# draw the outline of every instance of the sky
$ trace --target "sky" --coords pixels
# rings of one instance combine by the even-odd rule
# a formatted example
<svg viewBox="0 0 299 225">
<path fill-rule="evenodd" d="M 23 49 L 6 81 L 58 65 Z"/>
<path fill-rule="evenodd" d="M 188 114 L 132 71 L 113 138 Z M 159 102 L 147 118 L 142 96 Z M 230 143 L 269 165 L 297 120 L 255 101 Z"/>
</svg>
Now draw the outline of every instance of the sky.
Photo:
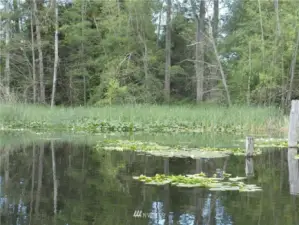
<svg viewBox="0 0 299 225">
<path fill-rule="evenodd" d="M 213 13 L 213 5 L 212 1 L 206 1 L 206 13 L 207 17 L 211 17 L 212 19 Z M 221 0 L 219 3 L 219 15 L 222 15 L 228 11 L 226 7 L 225 6 Z M 191 8 L 190 0 L 187 0 L 187 3 L 184 3 L 184 0 L 176 0 L 174 1 L 178 3 L 182 6 L 188 7 Z M 165 25 L 166 23 L 166 12 L 164 12 L 163 14 L 162 12 L 161 25 Z M 163 6 L 166 6 L 166 1 L 163 1 Z M 159 13 L 154 16 L 157 16 L 158 18 L 159 15 Z M 199 1 L 201 0 L 197 0 Z"/>
</svg>

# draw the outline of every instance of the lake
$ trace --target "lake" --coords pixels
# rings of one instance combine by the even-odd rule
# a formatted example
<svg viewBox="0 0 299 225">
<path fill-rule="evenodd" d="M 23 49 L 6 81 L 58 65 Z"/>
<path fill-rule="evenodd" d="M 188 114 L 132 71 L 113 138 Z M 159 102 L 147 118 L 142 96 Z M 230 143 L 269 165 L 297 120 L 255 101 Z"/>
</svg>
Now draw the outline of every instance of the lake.
<svg viewBox="0 0 299 225">
<path fill-rule="evenodd" d="M 152 141 L 167 145 L 174 143 L 187 144 L 191 146 L 206 146 L 217 147 L 230 146 L 233 140 L 245 138 L 241 135 L 237 136 L 205 134 L 166 134 L 106 135 L 98 135 L 92 136 L 57 134 L 50 135 L 44 134 L 27 134 L 10 132 L 1 134 L 0 177 L 1 186 L 0 190 L 1 224 L 17 225 L 30 224 L 34 225 L 47 224 L 67 225 L 84 224 L 114 225 L 171 224 L 191 225 L 195 224 L 228 225 L 232 224 L 249 225 L 257 224 L 266 225 L 274 225 L 299 224 L 298 212 L 299 174 L 298 160 L 294 158 L 298 150 L 278 149 L 266 149 L 262 155 L 256 156 L 249 162 L 244 156 L 233 156 L 209 159 L 175 158 L 167 158 L 150 156 L 133 152 L 105 151 L 99 151 L 95 149 L 96 141 L 109 138 L 132 139 L 147 141 Z M 170 185 L 159 186 L 147 185 L 131 178 L 141 175 L 153 176 L 158 173 L 181 174 L 194 174 L 200 172 L 212 174 L 217 170 L 221 169 L 235 177 L 251 176 L 244 182 L 260 186 L 263 191 L 255 192 L 221 191 L 212 191 L 202 188 L 181 188 Z M 253 169 L 248 175 L 248 163 Z"/>
</svg>

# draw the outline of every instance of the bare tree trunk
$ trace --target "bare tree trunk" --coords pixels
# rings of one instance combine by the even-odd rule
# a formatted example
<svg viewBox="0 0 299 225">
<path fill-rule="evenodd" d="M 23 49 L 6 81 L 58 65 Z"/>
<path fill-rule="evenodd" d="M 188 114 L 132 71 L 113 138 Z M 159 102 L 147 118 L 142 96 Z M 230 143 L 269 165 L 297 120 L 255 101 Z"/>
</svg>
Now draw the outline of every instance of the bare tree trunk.
<svg viewBox="0 0 299 225">
<path fill-rule="evenodd" d="M 207 90 L 209 93 L 209 94 L 207 97 L 212 100 L 216 100 L 218 96 L 219 91 L 216 89 L 215 91 L 215 88 L 217 85 L 219 81 L 218 82 L 218 77 L 220 77 L 219 70 L 218 72 L 218 68 L 219 67 L 215 66 L 215 70 L 214 74 L 210 74 L 210 76 L 207 81 L 208 85 Z M 218 29 L 219 25 L 219 0 L 213 0 L 213 9 L 212 28 L 213 37 L 214 39 L 217 46 Z M 212 60 L 212 64 L 215 65 L 217 65 L 217 63 L 216 59 L 214 58 L 210 60 Z M 209 48 L 209 46 L 206 47 Z"/>
<path fill-rule="evenodd" d="M 281 102 L 281 106 L 283 107 L 285 106 L 286 98 L 285 98 L 287 86 L 286 88 L 286 80 L 284 76 L 285 73 L 284 68 L 284 58 L 282 53 L 281 55 L 281 69 L 282 83 L 282 87 Z"/>
<path fill-rule="evenodd" d="M 217 62 L 220 70 L 222 81 L 226 94 L 228 106 L 231 106 L 232 105 L 230 97 L 229 90 L 227 84 L 226 79 L 222 66 L 221 61 L 220 61 L 218 52 L 215 42 L 215 41 L 211 34 L 210 36 L 210 40 L 212 44 L 216 59 L 217 59 Z M 211 29 L 211 24 L 209 20 L 209 26 Z"/>
<path fill-rule="evenodd" d="M 17 23 L 18 21 L 18 26 L 19 32 L 22 32 L 23 28 L 22 25 L 24 24 L 23 21 L 23 16 L 21 16 L 19 17 Z M 17 5 L 20 10 L 21 7 L 21 0 L 18 0 Z"/>
<path fill-rule="evenodd" d="M 14 20 L 15 30 L 16 33 L 20 33 L 20 23 L 19 18 L 15 18 Z M 18 0 L 13 0 L 13 8 L 14 12 L 17 12 L 18 11 L 19 3 L 18 5 Z"/>
<path fill-rule="evenodd" d="M 4 79 L 2 75 L 2 70 L 0 67 L 0 85 L 2 86 L 3 85 L 3 81 Z M 2 56 L 2 45 L 0 45 L 0 63 L 2 60 L 1 61 Z M 0 24 L 2 24 L 2 16 L 0 13 Z M 3 32 L 2 28 L 1 31 L 2 32 Z"/>
<path fill-rule="evenodd" d="M 33 102 L 36 103 L 37 92 L 36 81 L 36 68 L 35 59 L 36 61 L 35 56 L 35 42 L 34 37 L 33 26 L 34 20 L 33 11 L 31 11 L 31 39 L 32 45 L 31 43 L 32 59 L 32 68 L 33 84 Z"/>
<path fill-rule="evenodd" d="M 34 15 L 35 20 L 36 24 L 36 32 L 37 44 L 39 56 L 39 64 L 40 82 L 40 101 L 41 103 L 45 103 L 45 92 L 44 77 L 44 73 L 43 56 L 41 38 L 40 23 L 37 13 L 38 15 L 37 5 L 36 0 L 31 0 L 33 1 Z"/>
<path fill-rule="evenodd" d="M 275 41 L 276 51 L 274 51 L 274 56 L 273 68 L 275 68 L 274 66 L 277 62 L 276 61 L 277 56 L 280 54 L 280 49 L 281 44 L 279 43 L 283 43 L 281 33 L 280 23 L 279 14 L 279 0 L 274 0 L 274 4 L 276 17 L 276 32 Z M 284 67 L 283 54 L 281 54 L 281 62 L 280 62 L 282 66 L 281 69 L 281 77 L 282 81 L 281 90 L 281 105 L 282 107 L 285 106 L 285 93 L 286 89 L 284 71 Z"/>
<path fill-rule="evenodd" d="M 138 35 L 140 40 L 144 47 L 143 60 L 143 66 L 145 77 L 145 83 L 144 81 L 145 87 L 146 97 L 148 101 L 149 93 L 149 83 L 148 66 L 148 49 L 146 41 L 144 37 L 139 33 L 139 35 Z"/>
<path fill-rule="evenodd" d="M 9 49 L 10 35 L 10 21 L 9 17 L 6 21 L 5 28 L 5 44 L 7 49 L 6 49 L 5 72 L 5 81 L 6 79 L 5 87 L 7 88 L 7 92 L 8 98 L 10 95 L 10 53 Z M 7 14 L 9 11 L 9 2 L 6 2 L 5 6 L 5 10 Z"/>
<path fill-rule="evenodd" d="M 83 75 L 83 83 L 84 97 L 84 106 L 86 106 L 87 100 L 87 96 L 86 93 L 87 92 L 86 88 L 87 90 L 86 85 L 86 77 L 87 76 Z"/>
<path fill-rule="evenodd" d="M 161 23 L 163 8 L 164 0 L 163 0 L 161 5 L 161 9 L 159 13 L 159 17 L 158 22 L 159 20 L 158 24 L 157 35 L 157 39 L 156 44 L 158 47 L 160 38 L 161 27 Z"/>
<path fill-rule="evenodd" d="M 117 1 L 118 10 L 118 14 L 120 14 L 121 9 L 120 5 L 120 1 L 119 0 L 115 0 Z"/>
<path fill-rule="evenodd" d="M 124 0 L 117 0 L 118 9 L 118 13 L 122 12 L 120 11 L 123 10 L 125 8 L 124 4 Z"/>
<path fill-rule="evenodd" d="M 82 67 L 81 65 L 81 67 L 83 70 L 83 83 L 84 99 L 84 106 L 86 106 L 87 98 L 86 91 L 87 93 L 86 88 L 86 78 L 85 71 Z M 81 22 L 83 25 L 84 20 L 85 10 L 85 1 L 82 1 L 81 10 Z M 84 49 L 83 42 L 81 42 L 81 55 L 83 61 L 84 59 Z M 84 32 L 83 27 L 82 25 L 81 34 L 81 35 L 83 39 Z M 119 12 L 120 14 L 121 5 L 119 4 L 121 4 L 119 0 L 118 0 Z"/>
<path fill-rule="evenodd" d="M 72 107 L 73 105 L 73 96 L 72 85 L 73 81 L 72 76 L 71 74 L 69 77 L 69 89 L 70 103 Z"/>
<path fill-rule="evenodd" d="M 198 16 L 196 12 L 196 5 L 194 1 L 195 0 L 191 0 L 191 4 L 193 12 L 193 15 L 195 19 L 196 25 L 196 40 L 195 61 L 196 82 L 196 102 L 198 103 L 202 101 L 203 101 L 203 97 L 204 89 L 203 91 L 204 77 L 204 33 L 205 7 L 205 1 L 201 0 L 200 5 L 200 15 Z"/>
<path fill-rule="evenodd" d="M 55 52 L 54 63 L 53 80 L 52 92 L 51 103 L 51 107 L 53 107 L 55 103 L 56 84 L 57 82 L 57 72 L 59 56 L 58 55 L 58 8 L 56 0 L 53 0 L 54 4 L 55 12 Z"/>
<path fill-rule="evenodd" d="M 214 0 L 213 7 L 213 36 L 215 40 L 216 44 L 217 42 L 216 40 L 218 35 L 219 17 L 219 0 Z"/>
<path fill-rule="evenodd" d="M 149 81 L 148 66 L 148 50 L 147 45 L 145 40 L 143 40 L 144 50 L 143 58 L 143 62 L 145 77 L 145 88 L 147 93 L 147 97 L 149 94 Z"/>
<path fill-rule="evenodd" d="M 263 24 L 262 15 L 261 4 L 260 0 L 258 0 L 258 4 L 260 19 L 261 34 L 262 48 L 262 58 L 263 56 L 262 60 L 263 64 L 262 63 L 263 67 L 264 68 L 265 53 L 264 52 L 265 48 L 264 43 L 264 35 Z"/>
<path fill-rule="evenodd" d="M 298 50 L 299 40 L 299 30 L 298 28 L 297 34 L 297 38 L 293 54 L 290 70 L 290 83 L 288 92 L 287 97 L 287 101 L 286 101 L 288 105 L 291 101 L 292 93 L 293 89 L 293 85 L 295 70 L 297 54 Z"/>
<path fill-rule="evenodd" d="M 276 26 L 278 27 L 276 27 L 278 35 L 279 37 L 281 33 L 280 25 L 279 12 L 279 7 L 278 0 L 274 0 L 275 11 L 276 17 Z"/>
<path fill-rule="evenodd" d="M 251 67 L 252 69 L 251 58 L 251 42 L 249 42 L 249 73 L 248 77 L 247 92 L 247 103 L 248 107 L 250 105 L 251 95 L 251 91 L 250 87 L 251 83 L 251 69 L 252 71 Z"/>
<path fill-rule="evenodd" d="M 170 77 L 171 59 L 171 10 L 172 4 L 171 0 L 167 0 L 167 9 L 166 28 L 166 50 L 165 48 L 166 53 L 165 72 L 164 97 L 166 102 L 169 102 L 170 98 Z"/>
</svg>

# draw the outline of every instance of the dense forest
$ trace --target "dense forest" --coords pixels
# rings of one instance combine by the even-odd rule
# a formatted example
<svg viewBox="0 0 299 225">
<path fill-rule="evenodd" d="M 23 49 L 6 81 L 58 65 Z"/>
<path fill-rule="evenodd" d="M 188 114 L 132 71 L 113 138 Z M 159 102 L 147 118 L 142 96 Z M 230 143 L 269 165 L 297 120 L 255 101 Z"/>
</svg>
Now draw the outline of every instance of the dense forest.
<svg viewBox="0 0 299 225">
<path fill-rule="evenodd" d="M 257 104 L 287 106 L 292 98 L 299 96 L 296 86 L 299 82 L 297 68 L 297 53 L 299 42 L 299 1 L 258 0 L 99 0 L 1 0 L 0 87 L 0 101 L 13 101 L 57 105 L 93 105 L 131 103 L 192 103 L 211 102 L 231 105 L 235 103 L 244 104 Z"/>
</svg>

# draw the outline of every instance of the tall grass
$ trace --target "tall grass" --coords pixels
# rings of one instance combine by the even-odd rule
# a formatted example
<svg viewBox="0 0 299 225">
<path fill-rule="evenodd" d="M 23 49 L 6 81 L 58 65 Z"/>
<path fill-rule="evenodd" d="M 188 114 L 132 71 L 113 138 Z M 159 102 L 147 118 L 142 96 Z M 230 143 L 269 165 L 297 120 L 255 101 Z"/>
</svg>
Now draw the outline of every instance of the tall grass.
<svg viewBox="0 0 299 225">
<path fill-rule="evenodd" d="M 15 105 L 7 104 L 0 104 L 0 125 L 5 126 L 11 124 L 19 124 L 40 123 L 44 122 L 51 125 L 62 124 L 68 125 L 80 121 L 91 121 L 121 123 L 131 122 L 134 124 L 146 125 L 147 124 L 160 124 L 172 126 L 177 126 L 214 127 L 240 127 L 247 130 L 279 129 L 287 126 L 287 117 L 283 115 L 283 112 L 276 108 L 272 107 L 259 107 L 233 106 L 229 108 L 220 106 L 210 105 L 188 106 L 171 106 L 149 105 L 122 105 L 99 107 L 78 107 L 72 108 L 56 107 L 52 109 L 46 106 L 30 105 L 19 104 Z"/>
</svg>

